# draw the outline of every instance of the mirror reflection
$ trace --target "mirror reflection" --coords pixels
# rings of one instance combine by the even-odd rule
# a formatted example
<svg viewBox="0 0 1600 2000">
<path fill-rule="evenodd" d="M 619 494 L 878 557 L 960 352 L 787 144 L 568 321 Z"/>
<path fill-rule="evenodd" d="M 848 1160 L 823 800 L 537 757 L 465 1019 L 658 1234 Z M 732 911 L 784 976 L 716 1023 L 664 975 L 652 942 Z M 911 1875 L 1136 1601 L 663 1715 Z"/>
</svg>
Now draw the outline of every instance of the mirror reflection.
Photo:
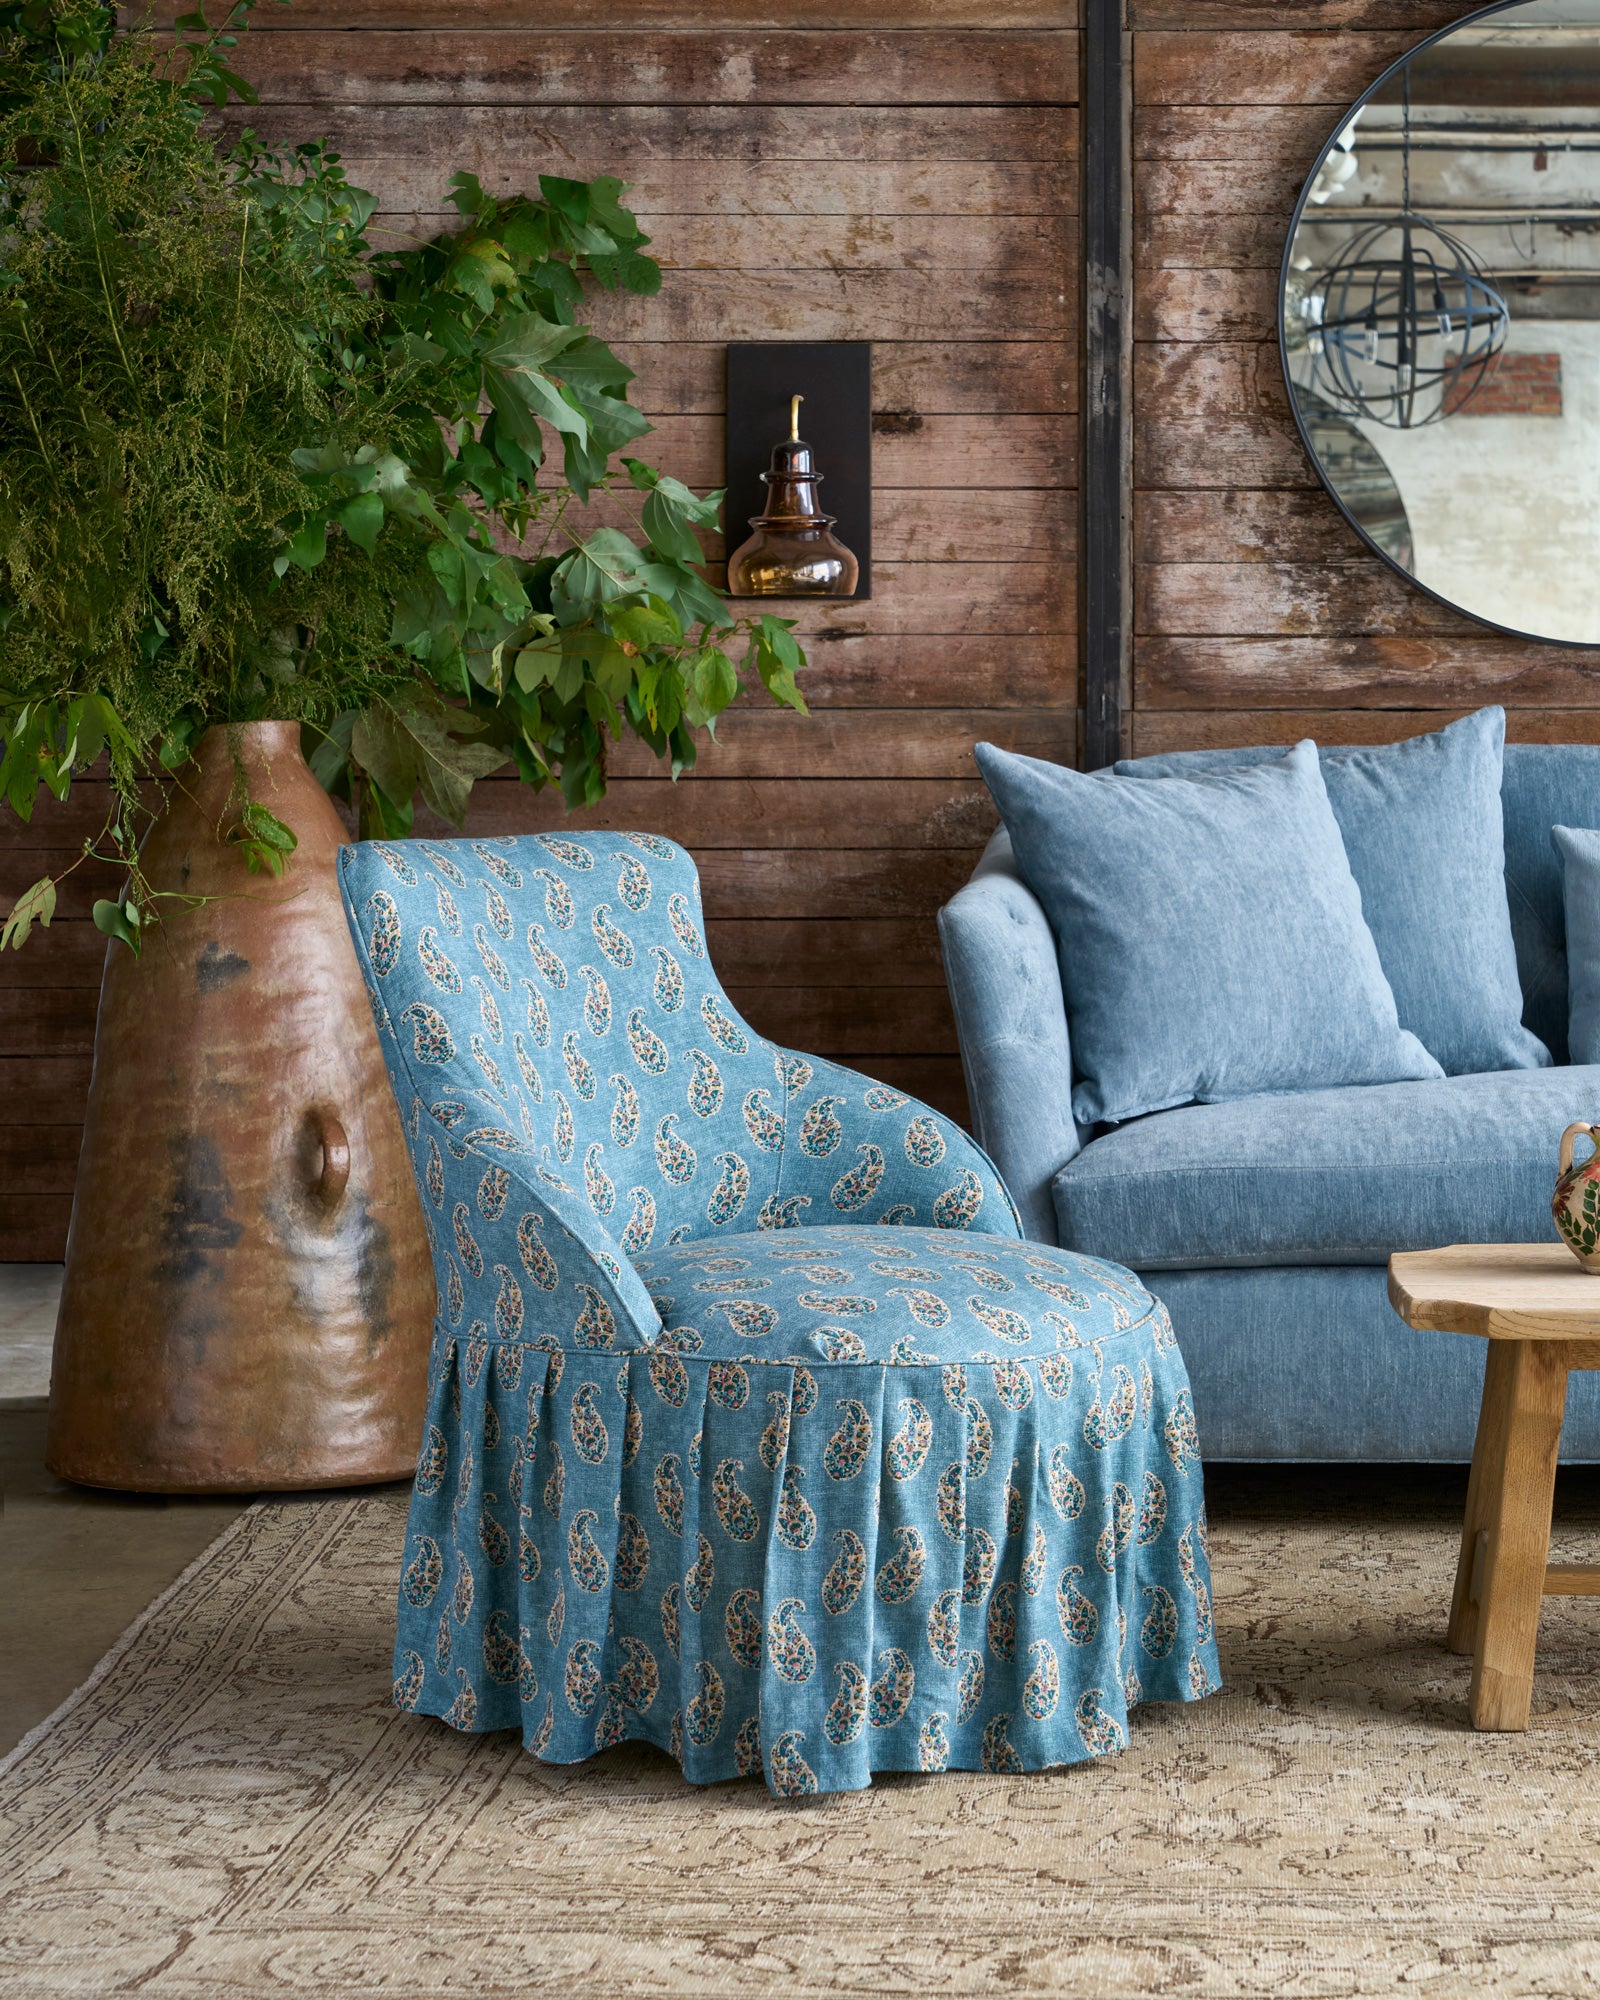
<svg viewBox="0 0 1600 2000">
<path fill-rule="evenodd" d="M 1473 616 L 1517 632 L 1570 643 L 1600 644 L 1600 0 L 1527 0 L 1478 15 L 1414 53 L 1354 107 L 1307 182 L 1286 251 L 1280 315 L 1286 371 L 1306 444 L 1331 490 L 1377 550 L 1431 591 Z"/>
</svg>

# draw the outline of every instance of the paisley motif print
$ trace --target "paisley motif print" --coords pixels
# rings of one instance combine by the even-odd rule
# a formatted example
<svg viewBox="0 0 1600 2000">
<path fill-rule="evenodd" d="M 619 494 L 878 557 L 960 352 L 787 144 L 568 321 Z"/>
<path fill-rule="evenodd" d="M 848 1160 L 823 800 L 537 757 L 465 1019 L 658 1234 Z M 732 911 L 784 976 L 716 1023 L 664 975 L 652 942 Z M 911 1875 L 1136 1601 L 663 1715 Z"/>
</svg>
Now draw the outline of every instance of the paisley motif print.
<svg viewBox="0 0 1600 2000">
<path fill-rule="evenodd" d="M 618 898 L 635 914 L 643 913 L 649 907 L 652 894 L 652 883 L 648 870 L 636 856 L 623 855 L 618 857 L 620 865 L 617 886 Z"/>
<path fill-rule="evenodd" d="M 1163 1436 L 1167 1451 L 1175 1469 L 1181 1476 L 1199 1461 L 1199 1446 L 1192 1401 L 1186 1388 L 1180 1392 L 1163 1426 Z"/>
<path fill-rule="evenodd" d="M 574 1715 L 585 1716 L 591 1714 L 600 1692 L 602 1681 L 599 1665 L 599 1647 L 592 1639 L 578 1639 L 568 1653 L 563 1682 L 564 1695 Z"/>
<path fill-rule="evenodd" d="M 581 1051 L 576 1031 L 569 1029 L 563 1038 L 562 1049 L 564 1063 L 570 1081 L 579 1099 L 586 1102 L 594 1099 L 597 1092 L 597 1077 L 591 1065 Z"/>
<path fill-rule="evenodd" d="M 895 1604 L 903 1603 L 914 1596 L 920 1585 L 926 1565 L 927 1549 L 920 1531 L 913 1524 L 901 1524 L 891 1531 L 895 1553 L 879 1568 L 875 1581 L 875 1593 L 884 1603 Z"/>
<path fill-rule="evenodd" d="M 664 1525 L 677 1537 L 683 1535 L 686 1496 L 681 1480 L 681 1467 L 677 1454 L 667 1453 L 657 1464 L 653 1477 L 653 1494 L 657 1511 Z"/>
<path fill-rule="evenodd" d="M 485 842 L 472 842 L 471 852 L 511 889 L 520 889 L 523 884 L 523 878 L 519 870 L 508 860 Z"/>
<path fill-rule="evenodd" d="M 654 1235 L 657 1218 L 657 1209 L 654 1197 L 646 1187 L 636 1187 L 629 1190 L 630 1215 L 622 1234 L 620 1248 L 630 1257 L 648 1247 Z"/>
<path fill-rule="evenodd" d="M 674 893 L 669 897 L 667 906 L 670 924 L 678 943 L 689 956 L 698 960 L 705 957 L 705 946 L 690 911 L 688 900 L 682 893 Z"/>
<path fill-rule="evenodd" d="M 886 1162 L 882 1149 L 869 1141 L 857 1146 L 858 1164 L 839 1178 L 830 1189 L 830 1201 L 837 1212 L 848 1213 L 861 1209 L 870 1201 L 883 1180 Z"/>
<path fill-rule="evenodd" d="M 694 1150 L 676 1130 L 679 1114 L 669 1113 L 662 1117 L 656 1126 L 654 1146 L 657 1163 L 663 1178 L 674 1186 L 684 1185 L 695 1176 L 698 1163 Z"/>
<path fill-rule="evenodd" d="M 967 1300 L 967 1310 L 994 1336 L 1011 1344 L 1026 1345 L 1032 1341 L 1032 1330 L 1027 1320 L 1017 1313 L 1004 1308 L 997 1307 L 980 1298 L 972 1297 Z"/>
<path fill-rule="evenodd" d="M 573 1398 L 570 1417 L 570 1430 L 573 1446 L 579 1457 L 589 1464 L 598 1465 L 604 1461 L 609 1447 L 609 1434 L 598 1407 L 598 1388 L 592 1383 L 583 1383 Z"/>
<path fill-rule="evenodd" d="M 369 898 L 365 908 L 371 922 L 368 937 L 368 956 L 374 972 L 381 979 L 386 978 L 400 961 L 403 936 L 403 928 L 398 907 L 393 896 L 387 890 L 379 889 Z"/>
<path fill-rule="evenodd" d="M 807 1682 L 816 1670 L 817 1656 L 815 1647 L 799 1623 L 800 1616 L 806 1609 L 803 1599 L 787 1596 L 776 1605 L 768 1620 L 767 1629 L 768 1655 L 774 1670 L 780 1679 L 793 1685 Z"/>
<path fill-rule="evenodd" d="M 601 1165 L 604 1149 L 602 1144 L 596 1140 L 586 1151 L 583 1164 L 585 1190 L 591 1206 L 598 1215 L 607 1216 L 615 1209 L 616 1198 L 615 1186 Z"/>
<path fill-rule="evenodd" d="M 1017 1592 L 1015 1583 L 1008 1580 L 999 1584 L 990 1599 L 986 1619 L 986 1636 L 989 1652 L 996 1659 L 1011 1665 L 1016 1660 L 1016 1606 Z"/>
<path fill-rule="evenodd" d="M 840 1690 L 824 1715 L 823 1731 L 829 1742 L 839 1747 L 855 1742 L 861 1736 L 866 1721 L 868 1701 L 868 1684 L 866 1675 L 858 1665 L 848 1660 L 841 1660 L 835 1667 Z"/>
<path fill-rule="evenodd" d="M 588 848 L 553 835 L 541 834 L 533 837 L 536 842 L 564 866 L 575 872 L 586 873 L 594 867 L 594 858 Z"/>
<path fill-rule="evenodd" d="M 631 1592 L 638 1590 L 646 1579 L 650 1561 L 650 1546 L 647 1532 L 637 1516 L 625 1510 L 619 1513 L 619 1531 L 613 1572 L 616 1589 Z"/>
<path fill-rule="evenodd" d="M 944 1711 L 934 1711 L 925 1718 L 919 1729 L 917 1747 L 918 1769 L 925 1773 L 941 1772 L 949 1768 L 951 1752 L 947 1728 L 948 1716 Z"/>
<path fill-rule="evenodd" d="M 887 1445 L 885 1456 L 885 1468 L 891 1478 L 902 1482 L 914 1478 L 922 1469 L 932 1444 L 933 1424 L 926 1407 L 914 1398 L 903 1398 L 897 1405 L 904 1421 Z"/>
<path fill-rule="evenodd" d="M 574 1287 L 583 1302 L 580 1312 L 572 1327 L 572 1340 L 577 1347 L 587 1349 L 610 1349 L 615 1343 L 616 1325 L 615 1316 L 610 1306 L 595 1287 L 580 1281 Z"/>
<path fill-rule="evenodd" d="M 960 1592 L 953 1588 L 948 1588 L 938 1593 L 928 1613 L 926 1629 L 929 1649 L 937 1665 L 951 1670 L 957 1665 L 960 1630 Z"/>
<path fill-rule="evenodd" d="M 527 929 L 527 947 L 539 971 L 549 985 L 557 991 L 564 990 L 568 983 L 568 972 L 565 962 L 544 942 L 543 926 L 532 922 Z"/>
<path fill-rule="evenodd" d="M 490 944 L 482 924 L 474 926 L 474 940 L 481 961 L 491 980 L 503 991 L 509 992 L 511 988 L 510 974 L 498 954 Z M 505 919 L 509 925 L 509 914 Z"/>
<path fill-rule="evenodd" d="M 402 1576 L 402 1594 L 406 1602 L 416 1608 L 425 1608 L 432 1603 L 443 1577 L 443 1560 L 438 1544 L 431 1536 L 423 1535 L 416 1538 L 415 1551 Z"/>
<path fill-rule="evenodd" d="M 1085 1690 L 1074 1706 L 1074 1720 L 1081 1739 L 1091 1756 L 1102 1756 L 1115 1753 L 1126 1747 L 1126 1732 L 1117 1720 L 1104 1706 L 1104 1690 L 1096 1687 Z"/>
<path fill-rule="evenodd" d="M 667 947 L 657 945 L 649 947 L 649 956 L 655 961 L 656 969 L 652 989 L 652 997 L 655 1005 L 665 1014 L 675 1014 L 683 1007 L 685 996 L 685 984 L 682 969 L 677 959 Z"/>
<path fill-rule="evenodd" d="M 702 1020 L 712 1038 L 728 1053 L 741 1056 L 748 1053 L 749 1039 L 714 994 L 706 994 L 699 1003 Z M 670 954 L 663 952 L 663 958 L 670 958 Z"/>
<path fill-rule="evenodd" d="M 688 1083 L 687 1100 L 690 1110 L 701 1119 L 711 1118 L 721 1109 L 725 1093 L 722 1075 L 714 1060 L 700 1049 L 692 1047 L 684 1052 L 684 1060 L 692 1065 L 692 1074 Z"/>
<path fill-rule="evenodd" d="M 660 1076 L 666 1074 L 671 1060 L 666 1045 L 650 1026 L 642 1008 L 633 1008 L 627 1017 L 626 1030 L 630 1050 L 638 1066 L 649 1076 Z"/>
<path fill-rule="evenodd" d="M 683 1587 L 683 1602 L 696 1614 L 703 1612 L 710 1599 L 715 1583 L 716 1569 L 714 1553 L 711 1543 L 703 1533 L 697 1536 L 697 1555 L 686 1574 Z"/>
<path fill-rule="evenodd" d="M 1073 1646 L 1086 1646 L 1092 1644 L 1099 1631 L 1099 1614 L 1094 1604 L 1081 1589 L 1077 1581 L 1084 1573 L 1081 1565 L 1069 1565 L 1062 1570 L 1057 1584 L 1057 1610 L 1063 1634 Z"/>
<path fill-rule="evenodd" d="M 763 1203 L 758 1215 L 757 1229 L 766 1231 L 795 1228 L 801 1226 L 802 1218 L 801 1211 L 811 1206 L 811 1197 L 802 1195 L 786 1197 L 771 1196 Z"/>
<path fill-rule="evenodd" d="M 1055 1650 L 1047 1640 L 1037 1640 L 1028 1647 L 1028 1654 L 1037 1663 L 1024 1685 L 1022 1704 L 1024 1712 L 1035 1720 L 1044 1721 L 1054 1714 L 1060 1696 L 1060 1668 Z"/>
<path fill-rule="evenodd" d="M 994 1775 L 1018 1775 L 1026 1768 L 1007 1733 L 1012 1719 L 1010 1713 L 1001 1713 L 994 1716 L 983 1731 L 980 1752 L 981 1769 Z"/>
<path fill-rule="evenodd" d="M 609 1034 L 612 1023 L 612 1001 L 609 987 L 603 975 L 592 966 L 586 964 L 579 967 L 579 974 L 585 983 L 585 996 L 583 1004 L 584 1023 L 590 1034 L 599 1037 Z"/>
<path fill-rule="evenodd" d="M 856 1478 L 866 1464 L 872 1448 L 873 1430 L 871 1417 L 865 1405 L 856 1398 L 842 1398 L 835 1404 L 843 1418 L 829 1439 L 822 1456 L 823 1469 L 830 1480 L 841 1482 Z"/>
<path fill-rule="evenodd" d="M 470 1215 L 465 1203 L 459 1202 L 455 1205 L 452 1218 L 454 1242 L 463 1265 L 472 1277 L 478 1278 L 483 1275 L 484 1265 L 483 1258 L 470 1229 Z"/>
<path fill-rule="evenodd" d="M 521 983 L 527 994 L 527 1027 L 537 1047 L 549 1047 L 551 1040 L 551 1026 L 548 1006 L 543 997 L 530 981 L 523 979 Z"/>
<path fill-rule="evenodd" d="M 769 1107 L 770 1091 L 764 1087 L 757 1087 L 749 1091 L 744 1097 L 741 1108 L 746 1129 L 753 1143 L 762 1150 L 770 1153 L 783 1151 L 785 1139 L 785 1120 Z"/>
<path fill-rule="evenodd" d="M 983 1528 L 971 1527 L 968 1532 L 964 1557 L 962 1599 L 964 1604 L 974 1606 L 984 1603 L 992 1584 L 998 1563 L 998 1548 L 994 1538 Z"/>
<path fill-rule="evenodd" d="M 837 1149 L 843 1136 L 843 1128 L 834 1108 L 847 1101 L 842 1097 L 825 1095 L 815 1100 L 807 1110 L 802 1121 L 799 1138 L 800 1150 L 811 1158 L 824 1159 Z"/>
<path fill-rule="evenodd" d="M 982 1184 L 971 1168 L 963 1168 L 956 1182 L 937 1197 L 932 1205 L 932 1219 L 936 1227 L 943 1229 L 965 1229 L 970 1227 L 982 1208 L 984 1196 Z"/>
<path fill-rule="evenodd" d="M 772 1789 L 779 1797 L 797 1797 L 814 1795 L 818 1788 L 816 1776 L 801 1754 L 799 1746 L 805 1741 L 804 1733 L 798 1730 L 787 1730 L 777 1736 L 768 1755 L 768 1777 Z"/>
<path fill-rule="evenodd" d="M 710 1661 L 702 1660 L 696 1663 L 697 1693 L 686 1703 L 684 1711 L 684 1728 L 688 1741 L 698 1747 L 704 1747 L 714 1742 L 721 1728 L 726 1708 L 725 1688 L 720 1675 Z"/>
<path fill-rule="evenodd" d="M 707 1202 L 707 1221 L 713 1227 L 721 1227 L 735 1219 L 742 1210 L 751 1185 L 750 1166 L 737 1154 L 729 1152 L 716 1155 L 714 1162 L 720 1176 Z"/>
<path fill-rule="evenodd" d="M 509 1196 L 511 1184 L 509 1175 L 503 1167 L 491 1165 L 484 1172 L 478 1184 L 477 1205 L 480 1214 L 491 1223 L 497 1222 L 504 1211 Z"/>
<path fill-rule="evenodd" d="M 927 1169 L 936 1166 L 944 1159 L 947 1148 L 938 1120 L 930 1115 L 922 1115 L 911 1120 L 907 1127 L 903 1144 L 907 1159 L 914 1166 Z"/>
<path fill-rule="evenodd" d="M 539 1236 L 540 1216 L 530 1211 L 522 1217 L 517 1226 L 517 1240 L 520 1259 L 527 1274 L 536 1286 L 547 1292 L 554 1291 L 559 1283 L 559 1273 L 555 1260 Z"/>
<path fill-rule="evenodd" d="M 745 1586 L 734 1591 L 729 1599 L 724 1618 L 724 1634 L 729 1653 L 736 1663 L 751 1669 L 758 1669 L 761 1662 L 762 1638 L 762 1623 L 759 1591 Z"/>
<path fill-rule="evenodd" d="M 775 1413 L 762 1432 L 759 1448 L 759 1460 L 768 1472 L 776 1471 L 787 1449 L 790 1429 L 789 1398 L 782 1390 L 772 1390 L 767 1393 L 767 1401 Z"/>
<path fill-rule="evenodd" d="M 575 1514 L 568 1530 L 568 1558 L 570 1571 L 579 1588 L 592 1594 L 605 1590 L 610 1580 L 610 1566 L 592 1532 L 599 1516 L 592 1509 L 584 1509 Z"/>
<path fill-rule="evenodd" d="M 791 1101 L 805 1089 L 815 1074 L 814 1066 L 803 1058 L 788 1052 L 779 1051 L 775 1056 L 774 1064 L 779 1083 L 784 1091 L 786 1099 Z"/>
<path fill-rule="evenodd" d="M 838 1551 L 824 1578 L 821 1595 L 824 1611 L 836 1616 L 849 1611 L 857 1601 L 865 1581 L 867 1568 L 865 1547 L 860 1536 L 852 1529 L 839 1529 L 833 1538 Z"/>
<path fill-rule="evenodd" d="M 886 1728 L 899 1721 L 909 1708 L 915 1687 L 915 1670 L 911 1660 L 901 1648 L 891 1646 L 878 1652 L 879 1677 L 870 1684 L 868 1715 L 872 1728 Z"/>
<path fill-rule="evenodd" d="M 816 1514 L 801 1492 L 800 1484 L 804 1476 L 804 1468 L 791 1464 L 784 1471 L 781 1497 L 778 1508 L 776 1529 L 779 1541 L 787 1548 L 797 1551 L 809 1549 L 816 1536 L 818 1523 Z"/>
<path fill-rule="evenodd" d="M 1177 1607 L 1171 1593 L 1160 1585 L 1144 1585 L 1144 1593 L 1151 1601 L 1140 1628 L 1140 1646 L 1153 1659 L 1160 1660 L 1168 1657 L 1176 1643 L 1179 1629 Z"/>
<path fill-rule="evenodd" d="M 414 1001 L 403 1010 L 400 1019 L 413 1027 L 413 1054 L 418 1062 L 433 1065 L 441 1065 L 455 1060 L 456 1047 L 448 1025 L 443 1016 L 433 1006 Z"/>
<path fill-rule="evenodd" d="M 937 1484 L 935 1502 L 938 1521 L 942 1530 L 953 1542 L 962 1542 L 965 1531 L 965 1491 L 964 1466 L 957 1460 L 946 1467 Z"/>
<path fill-rule="evenodd" d="M 626 970 L 635 963 L 635 946 L 627 933 L 611 920 L 608 905 L 602 902 L 596 905 L 591 916 L 591 930 L 596 944 L 611 963 L 620 969 Z"/>
<path fill-rule="evenodd" d="M 1109 1575 L 1115 1572 L 1117 1558 L 1123 1554 L 1132 1538 L 1135 1524 L 1135 1506 L 1132 1493 L 1126 1485 L 1119 1481 L 1114 1483 L 1106 1502 L 1108 1518 L 1097 1539 L 1095 1552 L 1098 1565 Z"/>
<path fill-rule="evenodd" d="M 545 885 L 544 906 L 547 919 L 556 928 L 567 930 L 574 926 L 576 919 L 576 904 L 568 886 L 554 871 L 546 868 L 538 868 L 533 871 L 534 879 L 542 881 Z"/>
</svg>

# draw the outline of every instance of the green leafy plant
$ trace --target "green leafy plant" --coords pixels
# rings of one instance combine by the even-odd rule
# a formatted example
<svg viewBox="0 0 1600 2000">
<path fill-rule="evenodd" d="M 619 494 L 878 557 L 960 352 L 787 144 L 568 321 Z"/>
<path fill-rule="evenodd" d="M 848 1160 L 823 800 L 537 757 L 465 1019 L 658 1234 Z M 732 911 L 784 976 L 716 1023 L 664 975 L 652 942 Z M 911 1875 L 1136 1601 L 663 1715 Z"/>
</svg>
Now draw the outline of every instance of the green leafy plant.
<svg viewBox="0 0 1600 2000">
<path fill-rule="evenodd" d="M 251 89 L 230 66 L 248 0 L 216 31 L 192 13 L 165 46 L 83 0 L 23 0 L 0 11 L 0 796 L 23 818 L 106 755 L 111 779 L 106 827 L 84 850 L 129 867 L 128 895 L 95 911 L 102 928 L 136 946 L 164 898 L 138 871 L 138 841 L 148 815 L 207 727 L 271 718 L 298 721 L 323 785 L 355 807 L 362 835 L 408 832 L 417 800 L 460 826 L 475 780 L 510 764 L 530 786 L 556 783 L 573 806 L 604 794 L 607 744 L 627 729 L 679 774 L 744 682 L 805 713 L 795 674 L 805 660 L 786 620 L 736 617 L 702 575 L 701 532 L 716 528 L 719 505 L 627 453 L 650 426 L 627 399 L 631 372 L 581 321 L 585 284 L 648 294 L 661 280 L 619 181 L 540 178 L 538 194 L 498 200 L 463 173 L 451 185 L 460 227 L 424 242 L 374 247 L 373 201 L 320 143 L 274 152 L 249 133 L 224 151 L 204 114 Z M 295 836 L 239 785 L 227 837 L 256 872 L 281 873 Z M 23 895 L 0 936 L 17 945 L 54 913 L 54 880 Z"/>
</svg>

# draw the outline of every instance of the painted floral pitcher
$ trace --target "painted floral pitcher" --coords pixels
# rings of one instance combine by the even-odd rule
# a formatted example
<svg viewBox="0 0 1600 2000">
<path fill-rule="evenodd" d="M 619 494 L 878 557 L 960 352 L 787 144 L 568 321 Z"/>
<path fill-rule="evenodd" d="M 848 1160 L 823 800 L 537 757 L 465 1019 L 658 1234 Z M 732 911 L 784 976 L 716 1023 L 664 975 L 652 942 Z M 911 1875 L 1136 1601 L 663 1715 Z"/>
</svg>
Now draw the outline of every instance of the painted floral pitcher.
<svg viewBox="0 0 1600 2000">
<path fill-rule="evenodd" d="M 1600 1127 L 1580 1122 L 1570 1125 L 1561 1137 L 1559 1157 L 1559 1173 L 1552 1197 L 1552 1211 L 1559 1235 L 1587 1271 L 1600 1275 Z M 1574 1142 L 1580 1136 L 1588 1138 L 1594 1149 L 1586 1161 L 1574 1165 Z"/>
</svg>

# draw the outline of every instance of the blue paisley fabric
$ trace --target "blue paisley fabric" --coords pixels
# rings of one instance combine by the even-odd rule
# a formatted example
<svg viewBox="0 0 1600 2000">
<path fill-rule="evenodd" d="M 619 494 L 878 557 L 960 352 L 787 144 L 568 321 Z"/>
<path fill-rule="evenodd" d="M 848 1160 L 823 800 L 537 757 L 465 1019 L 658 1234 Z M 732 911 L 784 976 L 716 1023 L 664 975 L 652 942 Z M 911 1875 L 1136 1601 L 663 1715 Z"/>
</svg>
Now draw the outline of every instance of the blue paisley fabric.
<svg viewBox="0 0 1600 2000">
<path fill-rule="evenodd" d="M 1187 1379 L 1165 1310 L 1122 1268 L 1025 1241 L 995 1168 L 958 1126 L 910 1098 L 833 1064 L 775 1047 L 738 1017 L 707 960 L 696 871 L 681 849 L 645 833 L 358 845 L 339 857 L 347 912 L 410 1140 L 439 1283 L 429 1396 L 400 1590 L 394 1700 L 464 1730 L 518 1728 L 535 1755 L 566 1763 L 627 1738 L 657 1743 L 698 1783 L 760 1773 L 780 1796 L 861 1787 L 876 1769 L 1029 1771 L 1120 1749 L 1135 1702 L 1196 1699 L 1218 1686 L 1201 1468 Z"/>
</svg>

